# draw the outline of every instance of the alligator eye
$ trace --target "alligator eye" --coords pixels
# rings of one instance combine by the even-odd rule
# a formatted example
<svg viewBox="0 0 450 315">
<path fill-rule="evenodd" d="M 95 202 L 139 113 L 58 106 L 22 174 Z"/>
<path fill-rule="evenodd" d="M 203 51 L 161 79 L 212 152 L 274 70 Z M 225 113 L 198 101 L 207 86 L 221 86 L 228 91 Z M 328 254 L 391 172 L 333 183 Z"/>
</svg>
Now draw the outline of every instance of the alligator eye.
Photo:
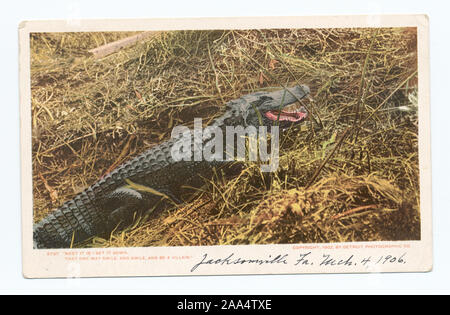
<svg viewBox="0 0 450 315">
<path fill-rule="evenodd" d="M 274 99 L 271 97 L 266 96 L 262 96 L 260 97 L 261 103 L 268 101 L 272 101 Z"/>
</svg>

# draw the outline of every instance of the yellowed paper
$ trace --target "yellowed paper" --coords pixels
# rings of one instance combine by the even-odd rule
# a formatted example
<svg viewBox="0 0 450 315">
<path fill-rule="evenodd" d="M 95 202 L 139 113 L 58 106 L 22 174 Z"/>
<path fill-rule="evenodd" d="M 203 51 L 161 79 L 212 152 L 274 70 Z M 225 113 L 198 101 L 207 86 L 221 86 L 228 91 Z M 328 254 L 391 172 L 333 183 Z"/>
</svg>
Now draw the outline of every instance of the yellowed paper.
<svg viewBox="0 0 450 315">
<path fill-rule="evenodd" d="M 429 47 L 428 17 L 422 15 L 385 16 L 357 16 L 124 20 L 26 21 L 19 26 L 22 184 L 23 272 L 25 278 L 189 275 L 406 272 L 429 272 L 432 267 Z M 68 248 L 37 248 L 33 235 L 34 227 L 84 190 L 140 154 L 169 140 L 176 126 L 199 127 L 206 127 L 226 112 L 226 104 L 245 95 L 304 85 L 311 93 L 296 102 L 297 109 L 262 112 L 262 118 L 280 122 L 279 156 L 274 171 L 263 172 L 258 161 L 244 161 L 233 171 L 219 167 L 187 196 L 145 185 L 126 177 L 119 193 L 149 195 L 162 201 L 149 204 L 142 215 L 131 215 L 131 223 L 124 225 L 121 220 L 114 229 L 81 240 L 75 230 Z M 184 184 L 183 169 L 178 169 L 169 162 L 169 167 L 162 174 L 171 184 Z M 110 210 L 123 207 L 114 198 L 103 201 L 94 200 L 95 207 Z M 98 59 L 88 52 L 104 45 L 116 47 Z M 152 179 L 162 175 L 155 172 L 145 175 Z M 274 143 L 275 133 L 266 143 Z M 121 48 L 121 42 L 132 43 Z"/>
</svg>

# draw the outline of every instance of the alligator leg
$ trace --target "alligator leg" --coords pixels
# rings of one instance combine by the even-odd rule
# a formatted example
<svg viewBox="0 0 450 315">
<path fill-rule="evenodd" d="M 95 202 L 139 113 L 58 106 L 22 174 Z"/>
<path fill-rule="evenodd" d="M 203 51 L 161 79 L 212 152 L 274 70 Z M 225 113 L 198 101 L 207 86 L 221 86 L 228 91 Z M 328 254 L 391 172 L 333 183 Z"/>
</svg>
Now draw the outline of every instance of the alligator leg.
<svg viewBox="0 0 450 315">
<path fill-rule="evenodd" d="M 183 202 L 183 201 L 173 194 L 171 190 L 169 189 L 159 189 L 159 192 L 163 193 L 172 204 L 182 204 Z"/>
<path fill-rule="evenodd" d="M 158 195 L 132 188 L 128 186 L 124 186 L 115 190 L 106 196 L 102 202 L 101 208 L 106 209 L 113 209 L 110 213 L 107 220 L 107 225 L 111 231 L 112 230 L 120 226 L 124 226 L 132 224 L 134 219 L 138 216 L 143 215 L 144 213 L 153 209 L 162 201 L 169 199 L 173 202 L 180 203 L 180 201 L 169 191 L 165 189 L 160 189 L 156 191 L 162 195 Z"/>
<path fill-rule="evenodd" d="M 145 208 L 148 201 L 143 194 L 134 189 L 123 186 L 117 189 L 105 196 L 99 203 L 100 207 L 109 213 L 106 224 L 109 231 L 123 224 L 131 224 L 136 213 L 139 214 Z"/>
</svg>

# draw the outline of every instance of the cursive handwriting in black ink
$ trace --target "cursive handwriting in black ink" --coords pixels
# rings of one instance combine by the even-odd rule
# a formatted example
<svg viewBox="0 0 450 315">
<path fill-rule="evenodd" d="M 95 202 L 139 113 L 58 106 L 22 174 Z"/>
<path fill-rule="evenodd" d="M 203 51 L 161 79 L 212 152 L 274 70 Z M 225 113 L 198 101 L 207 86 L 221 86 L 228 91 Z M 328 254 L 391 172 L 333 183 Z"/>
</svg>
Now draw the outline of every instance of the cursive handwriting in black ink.
<svg viewBox="0 0 450 315">
<path fill-rule="evenodd" d="M 211 258 L 208 259 L 208 254 L 204 253 L 202 260 L 193 266 L 190 271 L 193 272 L 201 265 L 217 265 L 224 266 L 222 265 L 251 264 L 261 265 L 268 264 L 287 264 L 287 260 L 288 254 L 278 255 L 272 258 L 270 254 L 267 259 L 244 259 L 240 257 L 234 258 L 235 253 L 231 253 L 231 254 L 224 258 L 219 258 L 215 259 Z"/>
<path fill-rule="evenodd" d="M 307 266 L 314 264 L 307 259 L 307 257 L 312 253 L 310 252 L 307 253 L 301 254 L 300 253 L 299 258 L 294 265 L 294 266 L 301 265 L 309 265 Z"/>
<path fill-rule="evenodd" d="M 347 259 L 337 259 L 328 254 L 324 254 L 323 256 L 324 258 L 320 264 L 320 266 L 343 266 L 341 265 L 348 266 L 352 266 L 357 264 L 352 261 L 354 255 L 349 256 Z"/>
</svg>

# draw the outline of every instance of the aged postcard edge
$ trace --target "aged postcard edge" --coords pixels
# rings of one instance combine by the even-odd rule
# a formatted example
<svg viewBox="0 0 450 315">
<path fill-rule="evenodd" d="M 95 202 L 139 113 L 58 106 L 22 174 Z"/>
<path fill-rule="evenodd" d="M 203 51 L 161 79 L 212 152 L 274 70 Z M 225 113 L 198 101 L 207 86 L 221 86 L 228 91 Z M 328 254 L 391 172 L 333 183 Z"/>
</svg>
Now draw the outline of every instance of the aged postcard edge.
<svg viewBox="0 0 450 315">
<path fill-rule="evenodd" d="M 193 275 L 270 274 L 322 273 L 408 272 L 424 272 L 432 270 L 431 169 L 429 70 L 429 24 L 427 15 L 362 15 L 360 16 L 253 17 L 175 19 L 72 20 L 44 21 L 25 21 L 19 24 L 20 86 L 22 213 L 22 231 L 23 275 L 27 278 L 134 276 Z M 419 137 L 421 232 L 421 241 L 393 242 L 367 242 L 371 245 L 379 244 L 380 248 L 406 244 L 414 251 L 414 263 L 404 266 L 347 270 L 338 266 L 329 269 L 311 268 L 304 270 L 295 267 L 283 268 L 271 265 L 260 267 L 249 265 L 224 269 L 206 268 L 194 274 L 189 271 L 198 260 L 171 264 L 173 268 L 169 270 L 166 262 L 152 264 L 152 270 L 144 263 L 89 263 L 85 265 L 60 261 L 45 255 L 46 251 L 34 250 L 32 246 L 32 218 L 31 113 L 30 58 L 29 34 L 33 32 L 117 31 L 159 30 L 163 31 L 189 29 L 256 29 L 279 28 L 340 28 L 358 27 L 417 27 L 418 37 L 419 101 Z M 197 257 L 201 258 L 203 252 L 208 251 L 214 257 L 221 258 L 231 251 L 246 254 L 250 252 L 256 256 L 262 252 L 292 252 L 293 245 L 255 245 L 142 248 L 125 248 L 133 255 L 155 252 L 170 254 L 196 252 Z M 298 244 L 306 246 L 327 244 Z M 63 253 L 64 249 L 53 251 Z M 356 244 L 365 246 L 366 242 Z"/>
</svg>

